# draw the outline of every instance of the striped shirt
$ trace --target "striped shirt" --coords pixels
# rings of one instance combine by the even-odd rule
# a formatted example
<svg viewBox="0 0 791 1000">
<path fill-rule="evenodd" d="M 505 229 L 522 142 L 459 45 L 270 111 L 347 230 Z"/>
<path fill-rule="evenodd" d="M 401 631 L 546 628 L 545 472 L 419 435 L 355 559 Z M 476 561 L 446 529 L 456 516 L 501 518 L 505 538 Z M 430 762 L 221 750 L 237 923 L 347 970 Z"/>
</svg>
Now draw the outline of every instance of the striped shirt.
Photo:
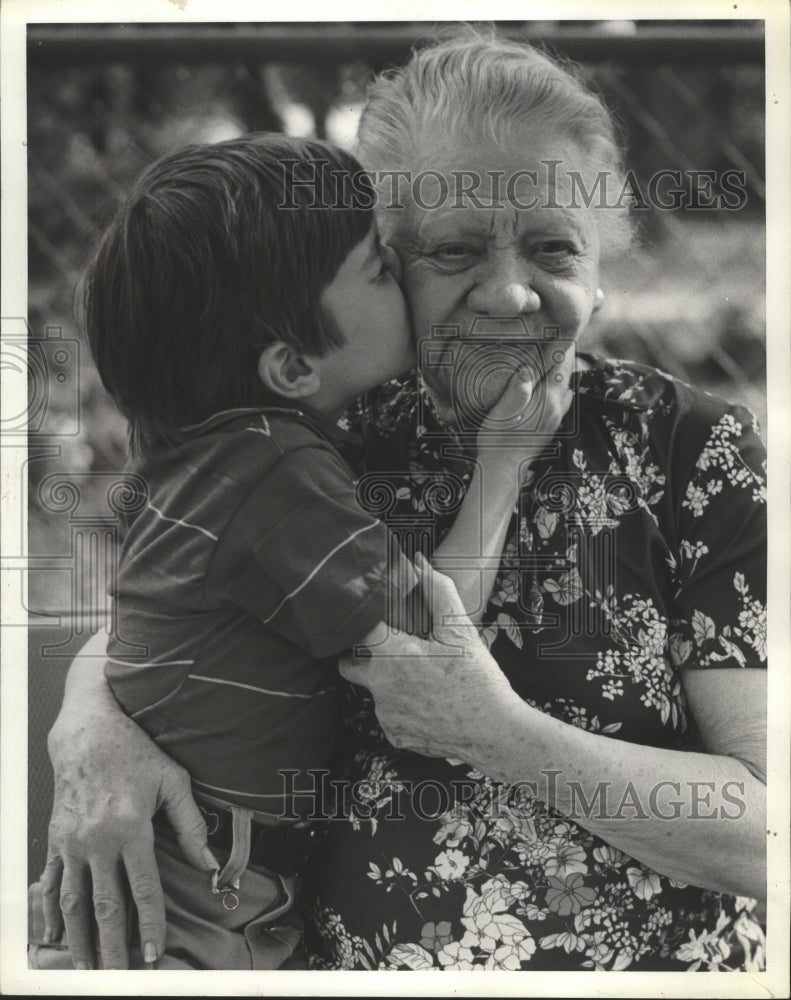
<svg viewBox="0 0 791 1000">
<path fill-rule="evenodd" d="M 281 407 L 223 412 L 191 430 L 177 447 L 148 457 L 133 470 L 147 483 L 147 493 L 129 522 L 114 589 L 115 627 L 108 648 L 107 679 L 124 710 L 190 772 L 196 789 L 267 814 L 309 814 L 314 805 L 314 780 L 309 771 L 331 770 L 337 748 L 339 709 L 336 657 L 387 617 L 389 595 L 412 589 L 414 573 L 383 524 L 357 505 L 351 472 L 336 449 L 338 431 L 307 410 Z"/>
</svg>

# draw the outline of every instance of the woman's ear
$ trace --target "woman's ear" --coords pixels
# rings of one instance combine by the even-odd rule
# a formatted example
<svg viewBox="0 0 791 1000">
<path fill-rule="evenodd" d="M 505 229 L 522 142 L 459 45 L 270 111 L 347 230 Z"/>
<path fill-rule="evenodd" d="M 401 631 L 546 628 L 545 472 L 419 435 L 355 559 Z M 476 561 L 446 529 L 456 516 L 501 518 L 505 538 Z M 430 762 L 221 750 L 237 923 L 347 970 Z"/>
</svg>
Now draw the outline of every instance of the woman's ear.
<svg viewBox="0 0 791 1000">
<path fill-rule="evenodd" d="M 297 352 L 285 342 L 277 342 L 267 346 L 260 354 L 258 362 L 258 374 L 264 385 L 275 394 L 285 398 L 303 398 L 313 395 L 320 387 L 320 373 L 315 359 Z"/>
</svg>

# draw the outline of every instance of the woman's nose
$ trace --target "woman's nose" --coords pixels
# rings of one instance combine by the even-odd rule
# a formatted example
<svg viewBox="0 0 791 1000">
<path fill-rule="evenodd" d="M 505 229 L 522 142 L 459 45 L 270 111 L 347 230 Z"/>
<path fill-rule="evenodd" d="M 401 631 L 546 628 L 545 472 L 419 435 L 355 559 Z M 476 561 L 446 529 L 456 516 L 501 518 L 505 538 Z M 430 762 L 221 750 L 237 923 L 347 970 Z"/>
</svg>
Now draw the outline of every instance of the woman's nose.
<svg viewBox="0 0 791 1000">
<path fill-rule="evenodd" d="M 526 264 L 518 260 L 501 261 L 490 271 L 483 275 L 468 294 L 468 306 L 476 314 L 510 316 L 538 311 L 541 304 L 539 295 L 532 285 Z"/>
</svg>

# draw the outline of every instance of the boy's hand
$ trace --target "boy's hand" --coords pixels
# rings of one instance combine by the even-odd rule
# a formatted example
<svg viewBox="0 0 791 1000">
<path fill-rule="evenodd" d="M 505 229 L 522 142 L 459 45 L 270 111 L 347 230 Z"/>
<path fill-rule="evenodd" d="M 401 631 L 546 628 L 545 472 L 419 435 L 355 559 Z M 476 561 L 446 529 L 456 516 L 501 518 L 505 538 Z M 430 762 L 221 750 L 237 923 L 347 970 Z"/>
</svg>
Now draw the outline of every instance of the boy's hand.
<svg viewBox="0 0 791 1000">
<path fill-rule="evenodd" d="M 561 363 L 552 366 L 539 381 L 525 367 L 516 370 L 507 384 L 502 394 L 483 420 L 477 439 L 478 457 L 487 462 L 513 461 L 514 455 L 529 459 L 535 458 L 556 432 L 572 402 L 573 393 L 569 385 L 573 362 L 573 352 L 569 351 Z"/>
</svg>

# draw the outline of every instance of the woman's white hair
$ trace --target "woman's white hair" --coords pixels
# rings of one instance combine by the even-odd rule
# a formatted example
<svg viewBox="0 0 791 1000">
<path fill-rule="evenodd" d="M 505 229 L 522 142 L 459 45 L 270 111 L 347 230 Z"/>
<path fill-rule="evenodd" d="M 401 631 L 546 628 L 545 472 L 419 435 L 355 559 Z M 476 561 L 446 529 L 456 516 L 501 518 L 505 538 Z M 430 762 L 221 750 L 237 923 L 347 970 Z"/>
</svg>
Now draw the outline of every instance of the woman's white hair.
<svg viewBox="0 0 791 1000">
<path fill-rule="evenodd" d="M 358 130 L 358 158 L 372 172 L 425 169 L 443 140 L 456 146 L 484 139 L 504 146 L 518 134 L 534 132 L 544 140 L 571 141 L 581 150 L 589 185 L 604 171 L 609 203 L 618 199 L 625 182 L 621 148 L 612 116 L 599 97 L 582 83 L 577 72 L 526 44 L 487 37 L 470 28 L 446 41 L 417 50 L 405 66 L 386 71 L 371 84 Z M 597 211 L 603 253 L 613 253 L 627 246 L 633 233 L 626 204 Z"/>
</svg>

